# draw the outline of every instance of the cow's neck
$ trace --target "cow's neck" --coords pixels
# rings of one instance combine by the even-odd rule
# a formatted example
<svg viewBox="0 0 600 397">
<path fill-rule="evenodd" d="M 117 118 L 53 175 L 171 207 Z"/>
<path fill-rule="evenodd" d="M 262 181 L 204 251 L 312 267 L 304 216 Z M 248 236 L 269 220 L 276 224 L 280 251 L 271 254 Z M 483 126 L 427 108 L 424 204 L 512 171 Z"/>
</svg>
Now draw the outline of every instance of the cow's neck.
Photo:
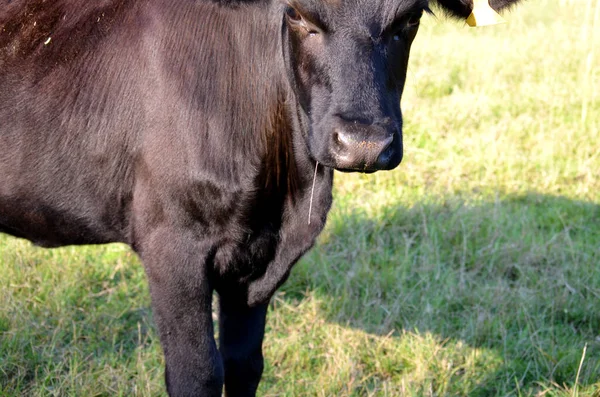
<svg viewBox="0 0 600 397">
<path fill-rule="evenodd" d="M 330 207 L 333 171 L 321 165 L 317 166 L 316 162 L 309 153 L 305 138 L 308 134 L 308 119 L 295 96 L 289 83 L 289 76 L 285 68 L 281 40 L 281 19 L 273 9 L 281 6 L 278 2 L 269 7 L 271 16 L 266 24 L 260 23 L 253 25 L 255 37 L 263 45 L 251 46 L 255 51 L 251 58 L 256 61 L 251 65 L 245 64 L 246 68 L 251 66 L 252 71 L 247 69 L 245 73 L 253 73 L 252 84 L 257 84 L 266 91 L 248 90 L 257 94 L 257 98 L 253 101 L 266 116 L 256 133 L 263 144 L 260 151 L 262 158 L 261 163 L 263 167 L 256 187 L 268 194 L 274 194 L 280 197 L 285 196 L 284 203 L 287 211 L 294 210 L 301 212 L 305 211 L 307 222 L 309 209 L 318 217 L 325 217 Z M 264 21 L 264 5 L 258 5 L 256 21 Z M 262 108 L 263 98 L 268 98 L 266 108 Z"/>
</svg>

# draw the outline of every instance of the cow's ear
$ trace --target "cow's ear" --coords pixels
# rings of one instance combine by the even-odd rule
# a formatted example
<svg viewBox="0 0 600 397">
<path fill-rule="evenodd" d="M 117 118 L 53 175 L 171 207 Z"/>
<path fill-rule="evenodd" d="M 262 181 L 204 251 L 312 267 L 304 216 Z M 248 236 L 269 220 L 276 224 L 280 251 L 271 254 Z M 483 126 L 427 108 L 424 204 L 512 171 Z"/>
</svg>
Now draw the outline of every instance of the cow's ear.
<svg viewBox="0 0 600 397">
<path fill-rule="evenodd" d="M 471 14 L 473 10 L 474 5 L 472 0 L 434 0 L 434 3 L 436 3 L 445 11 L 449 14 L 459 18 L 464 19 L 468 18 Z M 503 9 L 511 6 L 519 2 L 521 0 L 489 0 L 489 4 L 494 10 L 499 11 Z"/>
</svg>

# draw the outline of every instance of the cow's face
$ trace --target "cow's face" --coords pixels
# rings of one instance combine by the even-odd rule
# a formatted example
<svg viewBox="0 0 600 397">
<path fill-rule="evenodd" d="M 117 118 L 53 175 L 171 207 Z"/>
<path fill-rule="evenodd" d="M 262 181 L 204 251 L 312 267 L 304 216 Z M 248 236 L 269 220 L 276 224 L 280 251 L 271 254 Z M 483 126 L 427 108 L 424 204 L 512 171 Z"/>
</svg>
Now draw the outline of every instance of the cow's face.
<svg viewBox="0 0 600 397">
<path fill-rule="evenodd" d="M 418 29 L 420 18 L 427 7 L 428 1 L 410 0 L 291 0 L 283 5 L 283 48 L 287 72 L 303 114 L 308 148 L 314 159 L 325 165 L 339 170 L 368 172 L 393 169 L 400 163 L 403 154 L 400 100 L 405 81 L 410 47 Z"/>
</svg>

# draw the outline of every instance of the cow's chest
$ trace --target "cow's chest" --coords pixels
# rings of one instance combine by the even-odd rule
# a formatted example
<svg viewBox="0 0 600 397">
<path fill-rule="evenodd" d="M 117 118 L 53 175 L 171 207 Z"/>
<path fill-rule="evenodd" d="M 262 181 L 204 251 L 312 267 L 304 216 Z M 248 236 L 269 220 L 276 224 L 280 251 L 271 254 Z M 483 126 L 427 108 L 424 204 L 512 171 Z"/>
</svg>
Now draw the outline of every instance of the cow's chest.
<svg viewBox="0 0 600 397">
<path fill-rule="evenodd" d="M 331 205 L 332 171 L 327 169 L 316 175 L 313 193 L 309 183 L 297 190 L 294 197 L 261 191 L 246 195 L 237 195 L 237 200 L 219 200 L 222 205 L 218 207 L 218 217 L 213 216 L 217 213 L 217 207 L 213 204 L 210 208 L 212 217 L 204 216 L 203 219 L 213 219 L 208 228 L 202 228 L 202 235 L 212 242 L 208 262 L 215 288 L 220 292 L 226 290 L 229 295 L 234 289 L 242 292 L 251 286 L 261 286 L 266 291 L 272 290 L 287 278 L 293 265 L 314 243 L 325 223 L 327 213 Z M 234 195 L 225 195 L 229 198 Z"/>
<path fill-rule="evenodd" d="M 213 269 L 215 274 L 224 282 L 243 283 L 264 273 L 269 263 L 274 259 L 279 241 L 278 234 L 275 230 L 270 230 L 266 229 L 245 234 L 242 238 L 233 240 L 227 238 L 219 243 L 214 251 Z"/>
</svg>

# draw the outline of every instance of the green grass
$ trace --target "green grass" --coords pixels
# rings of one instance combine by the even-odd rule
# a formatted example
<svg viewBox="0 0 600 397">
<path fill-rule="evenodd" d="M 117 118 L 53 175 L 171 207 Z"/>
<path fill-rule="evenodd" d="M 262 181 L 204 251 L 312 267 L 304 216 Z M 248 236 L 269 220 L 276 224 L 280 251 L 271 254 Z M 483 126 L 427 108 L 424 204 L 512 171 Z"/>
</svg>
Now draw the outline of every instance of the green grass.
<svg viewBox="0 0 600 397">
<path fill-rule="evenodd" d="M 600 396 L 600 26 L 592 21 L 597 2 L 540 0 L 527 2 L 506 17 L 510 24 L 484 29 L 470 29 L 459 24 L 427 16 L 414 45 L 403 105 L 405 120 L 405 159 L 396 171 L 371 175 L 336 174 L 335 203 L 319 243 L 296 267 L 290 279 L 274 298 L 269 318 L 265 349 L 267 366 L 259 394 L 273 396 Z M 144 273 L 136 257 L 121 245 L 41 250 L 24 241 L 2 236 L 0 240 L 0 396 L 63 396 L 164 395 L 160 347 L 153 325 Z"/>
</svg>

